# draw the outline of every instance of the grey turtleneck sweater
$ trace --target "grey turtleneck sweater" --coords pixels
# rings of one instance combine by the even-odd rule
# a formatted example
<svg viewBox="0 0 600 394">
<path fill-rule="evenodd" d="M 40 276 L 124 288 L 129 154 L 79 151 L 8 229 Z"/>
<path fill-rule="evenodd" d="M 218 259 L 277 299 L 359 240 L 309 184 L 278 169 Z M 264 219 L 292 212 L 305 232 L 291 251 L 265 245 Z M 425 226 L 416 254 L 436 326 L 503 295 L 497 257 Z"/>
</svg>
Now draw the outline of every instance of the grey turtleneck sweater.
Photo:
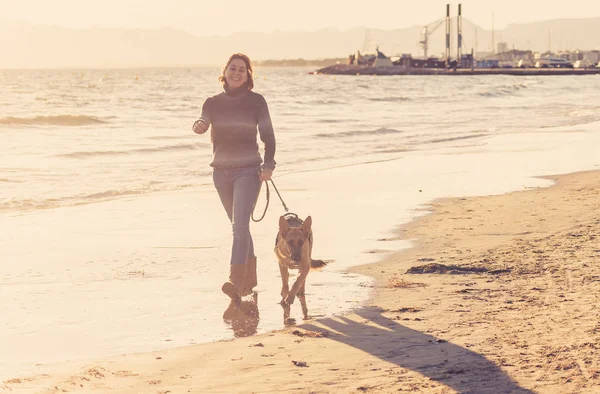
<svg viewBox="0 0 600 394">
<path fill-rule="evenodd" d="M 260 137 L 265 146 L 263 169 L 274 169 L 276 164 L 274 157 L 276 144 L 271 120 L 267 104 L 263 96 L 257 93 L 245 90 L 241 92 L 224 92 L 215 96 L 208 98 L 203 105 L 201 118 L 211 126 L 211 139 L 213 146 L 213 159 L 210 165 L 215 168 L 237 168 L 257 166 L 262 162 L 257 141 L 257 126 Z"/>
</svg>

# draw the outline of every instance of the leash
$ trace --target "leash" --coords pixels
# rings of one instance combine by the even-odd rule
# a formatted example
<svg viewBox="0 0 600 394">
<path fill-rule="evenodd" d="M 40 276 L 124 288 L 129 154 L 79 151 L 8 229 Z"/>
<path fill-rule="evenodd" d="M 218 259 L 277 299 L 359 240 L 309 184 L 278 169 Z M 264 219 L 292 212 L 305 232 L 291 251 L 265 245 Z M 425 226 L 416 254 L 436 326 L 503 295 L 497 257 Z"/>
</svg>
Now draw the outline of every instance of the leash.
<svg viewBox="0 0 600 394">
<path fill-rule="evenodd" d="M 269 205 L 270 199 L 270 190 L 268 182 L 270 181 L 278 196 L 285 210 L 286 214 L 290 211 L 289 210 L 281 196 L 275 184 L 272 179 L 270 179 L 264 182 L 266 186 L 266 203 L 265 208 L 263 213 L 259 219 L 254 219 L 254 213 L 260 192 L 262 187 L 262 183 L 259 189 L 257 197 L 253 207 L 251 217 L 252 221 L 256 222 L 260 222 L 265 216 Z"/>
</svg>

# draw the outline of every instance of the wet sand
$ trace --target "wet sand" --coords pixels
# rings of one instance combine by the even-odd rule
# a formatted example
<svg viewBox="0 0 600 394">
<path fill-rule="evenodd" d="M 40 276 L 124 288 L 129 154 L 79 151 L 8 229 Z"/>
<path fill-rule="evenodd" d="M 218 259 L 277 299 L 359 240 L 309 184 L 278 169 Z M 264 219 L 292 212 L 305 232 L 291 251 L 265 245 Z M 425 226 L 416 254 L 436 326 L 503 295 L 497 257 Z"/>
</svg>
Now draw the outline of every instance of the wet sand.
<svg viewBox="0 0 600 394">
<path fill-rule="evenodd" d="M 590 171 L 556 177 L 556 186 L 492 196 L 437 200 L 428 209 L 434 211 L 399 229 L 390 244 L 402 239 L 414 240 L 415 247 L 390 256 L 383 262 L 356 267 L 353 271 L 373 276 L 375 296 L 367 305 L 351 314 L 312 321 L 268 334 L 156 352 L 133 354 L 89 362 L 68 363 L 47 367 L 39 375 L 11 377 L 0 386 L 5 392 L 38 392 L 217 393 L 313 392 L 318 393 L 360 392 L 503 393 L 591 393 L 600 391 L 600 311 L 600 171 Z M 241 326 L 252 323 L 252 301 L 248 301 L 246 314 L 237 317 Z"/>
</svg>

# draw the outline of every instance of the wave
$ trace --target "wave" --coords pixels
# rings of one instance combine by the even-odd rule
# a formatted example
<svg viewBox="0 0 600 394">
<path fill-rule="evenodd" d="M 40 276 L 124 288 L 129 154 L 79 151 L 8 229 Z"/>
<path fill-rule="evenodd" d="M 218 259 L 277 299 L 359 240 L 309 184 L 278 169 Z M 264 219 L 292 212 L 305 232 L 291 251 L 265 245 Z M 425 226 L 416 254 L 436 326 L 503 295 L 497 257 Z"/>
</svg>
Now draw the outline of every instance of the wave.
<svg viewBox="0 0 600 394">
<path fill-rule="evenodd" d="M 23 211 L 37 209 L 42 209 L 53 208 L 58 206 L 55 201 L 51 201 L 47 200 L 38 201 L 31 199 L 25 199 L 19 200 L 9 199 L 4 201 L 0 202 L 0 212 L 16 210 L 17 211 Z"/>
<path fill-rule="evenodd" d="M 158 181 L 145 181 L 129 187 L 119 187 L 88 193 L 73 194 L 51 198 L 14 198 L 0 199 L 0 216 L 2 212 L 19 212 L 41 210 L 54 209 L 66 207 L 79 206 L 103 202 L 123 198 L 130 198 L 134 196 L 146 195 L 161 192 L 170 192 L 184 190 L 201 186 L 212 185 L 212 181 L 205 183 L 201 182 L 185 183 L 177 183 Z M 204 179 L 208 177 L 212 174 L 212 170 L 205 170 L 201 171 L 195 171 L 189 175 L 197 178 Z"/>
<path fill-rule="evenodd" d="M 469 139 L 485 137 L 489 135 L 490 134 L 486 134 L 480 133 L 482 134 L 471 135 L 457 136 L 455 137 L 441 138 L 425 141 L 425 143 L 439 143 L 456 141 Z"/>
<path fill-rule="evenodd" d="M 87 202 L 97 200 L 124 196 L 146 194 L 152 190 L 149 185 L 145 187 L 141 187 L 137 189 L 113 190 L 109 190 L 101 192 L 91 194 L 81 197 L 81 201 L 82 200 Z"/>
<path fill-rule="evenodd" d="M 333 104 L 341 104 L 345 103 L 341 101 L 336 99 L 324 98 L 320 98 L 322 99 L 315 99 L 308 102 L 304 101 L 296 101 L 296 104 L 300 104 L 304 105 L 307 104 L 312 105 Z"/>
<path fill-rule="evenodd" d="M 398 147 L 396 148 L 387 148 L 377 149 L 376 148 L 375 153 L 387 154 L 388 153 L 398 153 L 410 151 L 411 150 L 405 147 Z"/>
<path fill-rule="evenodd" d="M 580 118 L 572 119 L 564 121 L 559 124 L 543 125 L 539 127 L 539 130 L 546 131 L 564 132 L 585 131 L 589 131 L 596 132 L 600 127 L 600 117 L 596 116 L 588 116 L 584 118 Z"/>
<path fill-rule="evenodd" d="M 573 122 L 576 124 L 588 124 L 595 123 L 600 121 L 600 106 L 585 106 L 569 111 L 567 115 L 569 119 L 567 122 Z"/>
<path fill-rule="evenodd" d="M 83 115 L 59 115 L 57 116 L 38 116 L 29 118 L 19 117 L 8 117 L 0 118 L 0 125 L 45 125 L 68 126 L 78 126 L 108 123 L 96 117 Z"/>
<path fill-rule="evenodd" d="M 170 145 L 152 148 L 141 148 L 126 150 L 113 150 L 91 151 L 80 151 L 56 155 L 56 157 L 75 158 L 84 158 L 102 156 L 128 155 L 135 154 L 148 154 L 169 152 L 187 150 L 194 150 L 207 144 L 204 143 L 195 143 L 191 144 L 184 144 Z"/>
<path fill-rule="evenodd" d="M 399 130 L 394 129 L 384 128 L 379 128 L 379 129 L 367 131 L 362 130 L 358 131 L 351 131 L 336 133 L 323 133 L 315 134 L 314 137 L 325 138 L 331 138 L 335 139 L 356 136 L 370 136 L 374 135 L 397 134 L 404 132 Z"/>
<path fill-rule="evenodd" d="M 389 97 L 379 97 L 369 98 L 369 100 L 379 102 L 400 102 L 412 100 L 408 97 L 398 96 L 391 96 Z"/>
<path fill-rule="evenodd" d="M 145 194 L 151 191 L 150 188 L 139 188 L 141 189 L 121 190 L 110 190 L 93 194 L 75 197 L 56 198 L 35 200 L 36 199 L 26 199 L 18 200 L 10 199 L 0 203 L 0 211 L 21 211 L 40 210 L 57 208 L 65 206 L 71 206 L 82 205 L 106 200 L 111 198 L 115 198 L 125 196 Z"/>
<path fill-rule="evenodd" d="M 345 122 L 348 120 L 346 119 L 319 119 L 321 120 L 316 120 L 317 123 L 340 123 Z"/>
<path fill-rule="evenodd" d="M 43 199 L 8 199 L 4 201 L 0 201 L 0 212 L 5 211 L 21 211 L 40 210 L 58 208 L 66 206 L 74 206 L 90 204 L 116 198 L 137 195 L 147 194 L 161 189 L 154 186 L 160 184 L 160 182 L 151 182 L 134 188 L 124 189 L 113 189 L 90 194 Z"/>
<path fill-rule="evenodd" d="M 161 135 L 157 136 L 153 136 L 145 137 L 146 139 L 151 140 L 171 140 L 184 139 L 188 139 L 191 137 L 188 135 Z"/>
<path fill-rule="evenodd" d="M 520 83 L 510 84 L 495 86 L 486 91 L 478 93 L 480 96 L 487 97 L 495 97 L 508 96 L 513 95 L 520 91 L 520 90 L 525 89 L 530 87 L 531 83 L 522 82 Z"/>
</svg>

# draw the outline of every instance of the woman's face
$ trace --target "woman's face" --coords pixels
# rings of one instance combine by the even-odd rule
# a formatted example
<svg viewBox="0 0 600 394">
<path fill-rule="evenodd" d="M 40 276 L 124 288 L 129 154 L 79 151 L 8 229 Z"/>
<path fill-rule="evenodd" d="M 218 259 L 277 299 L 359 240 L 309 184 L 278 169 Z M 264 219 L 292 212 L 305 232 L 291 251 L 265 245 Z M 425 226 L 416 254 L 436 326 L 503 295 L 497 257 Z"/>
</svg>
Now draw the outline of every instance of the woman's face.
<svg viewBox="0 0 600 394">
<path fill-rule="evenodd" d="M 225 73 L 225 77 L 227 84 L 230 88 L 235 89 L 240 87 L 246 82 L 248 78 L 247 74 L 247 70 L 245 62 L 241 59 L 235 58 L 229 64 L 226 69 Z"/>
</svg>

